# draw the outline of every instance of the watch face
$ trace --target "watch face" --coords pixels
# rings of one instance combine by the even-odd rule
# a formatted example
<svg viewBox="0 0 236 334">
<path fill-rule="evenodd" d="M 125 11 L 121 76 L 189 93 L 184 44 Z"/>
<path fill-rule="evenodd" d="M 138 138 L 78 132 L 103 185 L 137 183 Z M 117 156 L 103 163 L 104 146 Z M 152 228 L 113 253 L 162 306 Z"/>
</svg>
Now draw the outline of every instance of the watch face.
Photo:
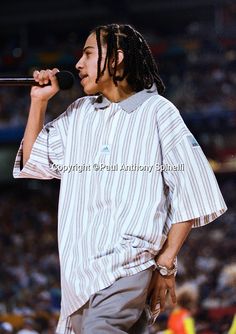
<svg viewBox="0 0 236 334">
<path fill-rule="evenodd" d="M 160 274 L 164 276 L 168 275 L 167 274 L 167 270 L 165 268 L 161 268 L 160 270 Z"/>
</svg>

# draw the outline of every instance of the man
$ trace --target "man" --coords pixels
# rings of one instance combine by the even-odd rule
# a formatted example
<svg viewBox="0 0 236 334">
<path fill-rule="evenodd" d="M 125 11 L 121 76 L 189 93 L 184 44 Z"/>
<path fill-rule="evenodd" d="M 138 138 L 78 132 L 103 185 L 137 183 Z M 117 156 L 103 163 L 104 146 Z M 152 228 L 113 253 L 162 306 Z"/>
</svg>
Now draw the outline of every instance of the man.
<svg viewBox="0 0 236 334">
<path fill-rule="evenodd" d="M 206 224 L 218 217 L 227 209 L 212 171 L 198 144 L 184 123 L 178 111 L 172 103 L 160 95 L 165 90 L 155 62 L 144 37 L 131 26 L 113 24 L 95 28 L 87 38 L 81 58 L 76 65 L 84 91 L 88 96 L 78 99 L 57 119 L 44 126 L 44 117 L 48 102 L 59 90 L 56 78 L 57 69 L 34 71 L 34 78 L 42 87 L 33 87 L 31 91 L 31 105 L 23 142 L 17 156 L 13 176 L 46 179 L 61 178 L 58 219 L 58 238 L 61 273 L 62 298 L 60 319 L 57 329 L 58 334 L 75 332 L 87 334 L 130 333 L 141 317 L 146 301 L 149 301 L 151 321 L 153 312 L 158 312 L 158 304 L 163 310 L 166 296 L 167 291 L 176 303 L 175 289 L 176 257 L 191 228 Z M 52 85 L 43 87 L 50 81 Z M 20 169 L 22 159 L 24 168 Z"/>
</svg>

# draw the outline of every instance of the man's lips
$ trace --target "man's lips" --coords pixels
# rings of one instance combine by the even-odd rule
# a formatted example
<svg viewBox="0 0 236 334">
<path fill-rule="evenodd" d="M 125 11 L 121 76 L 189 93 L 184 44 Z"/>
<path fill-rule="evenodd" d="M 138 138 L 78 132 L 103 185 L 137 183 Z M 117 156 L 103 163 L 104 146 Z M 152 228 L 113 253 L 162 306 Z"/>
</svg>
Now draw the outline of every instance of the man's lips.
<svg viewBox="0 0 236 334">
<path fill-rule="evenodd" d="M 82 80 L 87 77 L 89 76 L 86 74 L 79 74 L 80 79 Z"/>
</svg>

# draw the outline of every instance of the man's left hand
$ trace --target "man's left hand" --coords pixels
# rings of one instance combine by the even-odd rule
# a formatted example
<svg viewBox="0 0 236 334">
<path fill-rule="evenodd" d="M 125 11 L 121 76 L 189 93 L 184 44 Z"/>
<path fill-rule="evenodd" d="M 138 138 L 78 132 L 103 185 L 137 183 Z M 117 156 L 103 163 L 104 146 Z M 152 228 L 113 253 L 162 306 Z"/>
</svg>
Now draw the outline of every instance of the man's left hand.
<svg viewBox="0 0 236 334">
<path fill-rule="evenodd" d="M 148 297 L 150 298 L 151 304 L 151 309 L 152 313 L 155 309 L 155 307 L 159 302 L 160 304 L 160 308 L 162 312 L 165 308 L 165 306 L 167 295 L 168 292 L 170 296 L 173 304 L 176 304 L 175 283 L 175 279 L 174 275 L 166 276 L 165 277 L 161 275 L 158 271 L 159 270 L 154 270 L 153 273 L 151 281 L 149 286 L 148 293 Z"/>
</svg>

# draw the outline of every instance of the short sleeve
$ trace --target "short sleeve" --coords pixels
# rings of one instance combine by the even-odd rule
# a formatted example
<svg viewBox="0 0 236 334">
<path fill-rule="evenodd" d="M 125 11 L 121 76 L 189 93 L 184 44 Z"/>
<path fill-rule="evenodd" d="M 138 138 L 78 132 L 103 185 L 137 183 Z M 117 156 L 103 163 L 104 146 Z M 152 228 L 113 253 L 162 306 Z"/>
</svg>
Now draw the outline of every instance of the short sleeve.
<svg viewBox="0 0 236 334">
<path fill-rule="evenodd" d="M 66 136 L 68 125 L 68 121 L 69 107 L 68 110 L 53 121 L 45 125 L 39 134 L 33 146 L 29 159 L 21 170 L 21 165 L 23 149 L 23 139 L 20 145 L 15 161 L 13 170 L 13 174 L 14 178 L 27 178 L 44 179 L 61 178 L 60 168 L 57 168 L 57 166 L 62 166 L 64 161 L 64 157 L 66 141 Z"/>
<path fill-rule="evenodd" d="M 167 153 L 164 157 L 163 164 L 165 168 L 163 174 L 165 183 L 167 187 L 168 200 L 169 204 L 168 217 L 168 222 L 166 223 L 172 224 L 189 220 L 194 220 L 193 228 L 194 227 L 202 226 L 211 222 L 225 212 L 227 208 L 218 185 L 217 181 L 210 165 L 201 148 L 192 134 L 190 132 L 183 136 L 182 140 Z"/>
</svg>

